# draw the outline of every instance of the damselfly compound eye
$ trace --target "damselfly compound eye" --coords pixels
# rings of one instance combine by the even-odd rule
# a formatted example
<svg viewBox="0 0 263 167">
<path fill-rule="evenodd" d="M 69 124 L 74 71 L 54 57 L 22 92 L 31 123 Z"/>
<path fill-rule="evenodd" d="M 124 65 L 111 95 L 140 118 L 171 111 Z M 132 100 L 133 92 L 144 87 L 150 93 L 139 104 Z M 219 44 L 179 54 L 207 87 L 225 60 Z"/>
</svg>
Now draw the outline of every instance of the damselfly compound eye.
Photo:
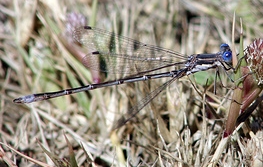
<svg viewBox="0 0 263 167">
<path fill-rule="evenodd" d="M 227 51 L 223 53 L 223 57 L 222 55 L 224 61 L 228 63 L 231 63 L 232 61 L 232 52 L 231 51 Z"/>
</svg>

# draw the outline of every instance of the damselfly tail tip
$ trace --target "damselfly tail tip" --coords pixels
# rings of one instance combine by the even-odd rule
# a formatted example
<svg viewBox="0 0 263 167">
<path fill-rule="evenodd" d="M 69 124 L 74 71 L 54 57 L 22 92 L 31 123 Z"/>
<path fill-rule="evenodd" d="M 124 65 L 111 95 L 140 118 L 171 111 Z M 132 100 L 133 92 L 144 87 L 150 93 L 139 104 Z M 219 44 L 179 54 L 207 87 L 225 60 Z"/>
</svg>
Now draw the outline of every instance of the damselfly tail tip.
<svg viewBox="0 0 263 167">
<path fill-rule="evenodd" d="M 30 103 L 34 101 L 34 95 L 27 95 L 29 96 L 24 96 L 17 98 L 12 101 L 15 103 Z"/>
<path fill-rule="evenodd" d="M 15 103 L 24 103 L 21 97 L 17 98 L 12 101 Z"/>
</svg>

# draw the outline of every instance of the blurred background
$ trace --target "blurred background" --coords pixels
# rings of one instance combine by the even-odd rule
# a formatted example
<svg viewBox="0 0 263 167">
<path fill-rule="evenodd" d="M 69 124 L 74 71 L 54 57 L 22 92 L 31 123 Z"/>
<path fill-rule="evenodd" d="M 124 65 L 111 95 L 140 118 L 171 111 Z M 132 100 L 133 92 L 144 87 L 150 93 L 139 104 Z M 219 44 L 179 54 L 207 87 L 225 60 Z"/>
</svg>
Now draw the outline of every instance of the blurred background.
<svg viewBox="0 0 263 167">
<path fill-rule="evenodd" d="M 121 77 L 115 74 L 104 74 L 98 71 L 91 70 L 83 66 L 83 58 L 89 52 L 87 47 L 77 44 L 72 37 L 72 29 L 77 26 L 86 25 L 92 26 L 146 43 L 170 49 L 180 53 L 185 56 L 197 53 L 215 53 L 219 51 L 220 44 L 228 42 L 235 56 L 238 52 L 240 43 L 241 21 L 243 26 L 244 48 L 255 39 L 262 37 L 263 1 L 233 0 L 210 1 L 204 0 L 193 1 L 189 0 L 135 0 L 131 1 L 111 0 L 67 0 L 63 1 L 53 0 L 40 1 L 28 0 L 1 0 L 0 5 L 0 115 L 1 133 L 0 137 L 2 158 L 1 163 L 7 167 L 12 161 L 18 166 L 34 166 L 37 162 L 31 162 L 25 157 L 13 152 L 6 144 L 37 161 L 50 165 L 59 160 L 49 159 L 55 155 L 63 162 L 72 163 L 68 160 L 70 156 L 69 150 L 64 133 L 73 147 L 78 166 L 207 166 L 215 152 L 216 148 L 224 130 L 224 124 L 231 100 L 233 90 L 232 83 L 223 70 L 219 70 L 221 79 L 214 81 L 215 75 L 215 70 L 197 73 L 191 76 L 184 77 L 173 83 L 155 99 L 126 124 L 116 130 L 112 130 L 112 126 L 135 105 L 149 93 L 166 82 L 170 78 L 104 88 L 29 104 L 14 104 L 12 99 L 25 95 L 36 93 L 55 91 L 112 80 Z M 232 166 L 252 166 L 257 163 L 255 156 L 259 152 L 262 160 L 262 150 L 258 143 L 261 139 L 247 134 L 245 130 L 240 130 L 241 132 L 234 137 L 218 160 L 217 166 L 225 164 Z M 39 143 L 43 145 L 52 155 L 45 154 Z"/>
</svg>

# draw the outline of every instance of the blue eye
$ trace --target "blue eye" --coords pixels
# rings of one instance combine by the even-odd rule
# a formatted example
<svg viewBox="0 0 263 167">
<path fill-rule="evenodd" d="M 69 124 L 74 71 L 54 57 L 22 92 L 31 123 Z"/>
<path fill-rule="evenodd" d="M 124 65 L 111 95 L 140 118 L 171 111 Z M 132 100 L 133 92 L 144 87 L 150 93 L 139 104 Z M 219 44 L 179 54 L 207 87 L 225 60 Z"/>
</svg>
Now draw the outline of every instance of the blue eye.
<svg viewBox="0 0 263 167">
<path fill-rule="evenodd" d="M 232 52 L 229 46 L 230 45 L 223 43 L 225 44 L 221 44 L 220 49 L 220 51 L 222 55 L 223 60 L 227 63 L 231 63 L 232 61 Z"/>
<path fill-rule="evenodd" d="M 229 45 L 224 43 L 225 44 L 221 44 L 220 49 L 220 51 L 223 51 L 230 50 L 230 49 Z"/>
<path fill-rule="evenodd" d="M 232 62 L 232 52 L 230 51 L 227 51 L 223 52 L 223 53 L 222 57 L 225 62 L 230 63 Z"/>
</svg>

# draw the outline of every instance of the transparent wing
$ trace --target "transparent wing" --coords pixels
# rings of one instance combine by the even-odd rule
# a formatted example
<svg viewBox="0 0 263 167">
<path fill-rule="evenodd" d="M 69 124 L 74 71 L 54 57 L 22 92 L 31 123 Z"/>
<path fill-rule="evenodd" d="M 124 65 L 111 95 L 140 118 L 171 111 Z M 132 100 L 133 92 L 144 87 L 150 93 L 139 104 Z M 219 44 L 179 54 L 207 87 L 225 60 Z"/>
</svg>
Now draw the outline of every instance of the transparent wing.
<svg viewBox="0 0 263 167">
<path fill-rule="evenodd" d="M 164 68 L 164 67 L 178 65 L 179 70 L 187 61 L 187 56 L 181 54 L 170 50 L 159 47 L 154 46 L 145 44 L 129 38 L 117 35 L 114 33 L 108 32 L 100 29 L 87 26 L 83 26 L 73 29 L 73 38 L 87 48 L 90 52 L 83 59 L 83 64 L 87 67 L 91 69 L 98 70 L 105 72 L 116 73 L 135 74 L 144 72 L 149 70 L 154 71 L 154 70 Z M 98 60 L 103 60 L 102 65 L 98 66 L 97 64 Z"/>
</svg>

